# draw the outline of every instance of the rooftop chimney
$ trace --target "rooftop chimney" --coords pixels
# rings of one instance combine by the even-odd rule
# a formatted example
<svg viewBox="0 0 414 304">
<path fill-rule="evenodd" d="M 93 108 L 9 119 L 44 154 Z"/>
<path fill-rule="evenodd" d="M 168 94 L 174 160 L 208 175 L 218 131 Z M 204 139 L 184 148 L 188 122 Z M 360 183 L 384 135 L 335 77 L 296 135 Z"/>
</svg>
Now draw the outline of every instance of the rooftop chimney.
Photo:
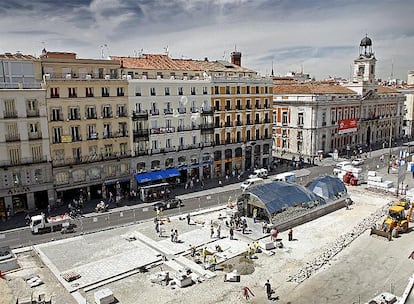
<svg viewBox="0 0 414 304">
<path fill-rule="evenodd" d="M 241 66 L 241 52 L 235 51 L 231 53 L 231 63 L 236 65 Z"/>
</svg>

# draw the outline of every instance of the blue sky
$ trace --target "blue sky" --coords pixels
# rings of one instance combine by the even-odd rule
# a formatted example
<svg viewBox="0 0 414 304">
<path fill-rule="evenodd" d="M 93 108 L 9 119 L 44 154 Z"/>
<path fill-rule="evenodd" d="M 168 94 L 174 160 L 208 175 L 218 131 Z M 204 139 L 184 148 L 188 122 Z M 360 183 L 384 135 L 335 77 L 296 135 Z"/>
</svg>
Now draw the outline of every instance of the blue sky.
<svg viewBox="0 0 414 304">
<path fill-rule="evenodd" d="M 79 58 L 99 58 L 103 55 L 133 56 L 142 50 L 146 53 L 164 53 L 166 46 L 171 57 L 215 60 L 228 59 L 235 47 L 242 52 L 242 65 L 268 75 L 273 65 L 275 74 L 283 75 L 291 71 L 303 71 L 319 79 L 335 76 L 349 78 L 350 67 L 358 54 L 360 40 L 367 34 L 373 41 L 373 47 L 377 60 L 377 78 L 388 79 L 393 74 L 394 78 L 406 79 L 408 70 L 414 70 L 414 21 L 414 3 L 408 0 L 218 0 L 71 0 L 64 1 L 47 0 L 0 0 L 0 53 L 21 51 L 26 54 L 39 55 L 43 47 L 51 51 L 77 52 Z"/>
</svg>

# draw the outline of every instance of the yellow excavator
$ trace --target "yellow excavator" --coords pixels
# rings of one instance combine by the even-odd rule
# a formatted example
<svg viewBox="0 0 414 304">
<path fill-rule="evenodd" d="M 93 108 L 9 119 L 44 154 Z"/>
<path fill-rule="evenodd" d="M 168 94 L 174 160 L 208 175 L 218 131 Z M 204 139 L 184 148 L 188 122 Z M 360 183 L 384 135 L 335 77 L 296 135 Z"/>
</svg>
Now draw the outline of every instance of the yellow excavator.
<svg viewBox="0 0 414 304">
<path fill-rule="evenodd" d="M 392 240 L 392 237 L 397 237 L 401 233 L 405 233 L 408 231 L 414 206 L 414 203 L 410 203 L 407 201 L 401 200 L 389 208 L 388 215 L 386 219 L 384 220 L 380 229 L 378 229 L 375 227 L 371 228 L 371 235 L 373 234 L 385 237 L 390 241 Z"/>
</svg>

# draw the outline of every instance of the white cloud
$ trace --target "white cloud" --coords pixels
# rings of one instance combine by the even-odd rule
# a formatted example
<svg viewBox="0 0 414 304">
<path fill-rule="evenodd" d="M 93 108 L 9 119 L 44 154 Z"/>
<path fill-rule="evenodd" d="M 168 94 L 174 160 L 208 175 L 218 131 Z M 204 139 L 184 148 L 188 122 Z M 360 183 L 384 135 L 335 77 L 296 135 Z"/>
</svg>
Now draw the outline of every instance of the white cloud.
<svg viewBox="0 0 414 304">
<path fill-rule="evenodd" d="M 32 54 L 39 54 L 45 41 L 47 49 L 58 51 L 74 51 L 82 58 L 98 58 L 101 54 L 100 45 L 107 44 L 110 55 L 133 55 L 134 51 L 143 48 L 144 52 L 161 53 L 168 44 L 171 56 L 179 58 L 183 56 L 198 59 L 207 57 L 211 60 L 221 59 L 236 48 L 243 53 L 242 61 L 243 65 L 263 73 L 270 72 L 273 60 L 276 74 L 284 74 L 293 69 L 297 71 L 304 67 L 305 72 L 320 78 L 335 76 L 349 77 L 349 67 L 358 54 L 359 41 L 367 34 L 371 37 L 378 61 L 377 77 L 388 78 L 393 64 L 394 77 L 405 79 L 412 60 L 411 51 L 414 47 L 414 33 L 411 20 L 414 13 L 414 6 L 403 0 L 368 0 L 363 2 L 354 0 L 317 0 L 313 1 L 299 0 L 210 0 L 170 0 L 95 0 L 91 1 L 77 0 L 64 2 L 47 0 L 37 0 L 29 2 L 19 0 L 10 2 L 0 8 L 0 33 L 2 37 L 0 52 L 13 52 L 17 50 Z"/>
</svg>

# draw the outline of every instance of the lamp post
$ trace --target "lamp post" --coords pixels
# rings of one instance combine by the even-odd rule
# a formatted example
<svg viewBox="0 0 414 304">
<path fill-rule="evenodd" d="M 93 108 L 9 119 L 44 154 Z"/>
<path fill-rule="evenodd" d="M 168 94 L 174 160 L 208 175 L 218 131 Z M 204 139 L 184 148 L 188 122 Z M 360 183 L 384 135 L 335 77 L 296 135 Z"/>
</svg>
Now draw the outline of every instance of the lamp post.
<svg viewBox="0 0 414 304">
<path fill-rule="evenodd" d="M 391 173 L 390 172 L 391 161 L 392 147 L 392 121 L 393 123 L 392 119 L 392 115 L 391 117 L 390 129 L 389 146 L 389 154 L 388 159 L 387 174 Z"/>
</svg>

